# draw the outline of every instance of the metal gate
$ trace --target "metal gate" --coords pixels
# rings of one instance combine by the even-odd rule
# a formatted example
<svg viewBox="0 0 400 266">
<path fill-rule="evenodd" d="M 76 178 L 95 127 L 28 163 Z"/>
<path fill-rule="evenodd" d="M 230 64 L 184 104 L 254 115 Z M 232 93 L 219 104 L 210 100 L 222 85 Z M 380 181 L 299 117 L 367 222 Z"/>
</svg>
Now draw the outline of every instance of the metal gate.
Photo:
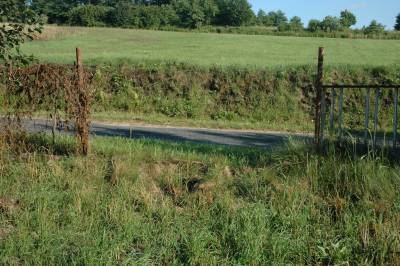
<svg viewBox="0 0 400 266">
<path fill-rule="evenodd" d="M 357 85 L 335 84 L 323 84 L 324 60 L 324 48 L 320 46 L 318 56 L 318 68 L 316 84 L 315 115 L 315 133 L 314 140 L 317 151 L 322 151 L 325 138 L 324 134 L 327 127 L 328 113 L 329 110 L 329 132 L 341 142 L 343 139 L 343 112 L 344 90 L 361 90 L 365 91 L 364 124 L 363 143 L 367 145 L 372 144 L 373 150 L 377 146 L 377 136 L 379 113 L 379 106 L 381 98 L 381 94 L 382 90 L 393 90 L 393 103 L 394 107 L 393 124 L 393 131 L 391 145 L 395 149 L 398 145 L 398 96 L 400 85 L 395 84 L 375 85 L 361 84 Z M 373 129 L 372 134 L 369 134 L 370 118 L 371 110 L 373 113 Z M 326 96 L 328 91 L 330 91 L 330 105 L 327 106 Z M 374 105 L 372 110 L 370 104 L 371 97 L 374 97 Z M 335 119 L 335 114 L 336 104 L 338 104 L 338 110 L 337 119 Z"/>
</svg>

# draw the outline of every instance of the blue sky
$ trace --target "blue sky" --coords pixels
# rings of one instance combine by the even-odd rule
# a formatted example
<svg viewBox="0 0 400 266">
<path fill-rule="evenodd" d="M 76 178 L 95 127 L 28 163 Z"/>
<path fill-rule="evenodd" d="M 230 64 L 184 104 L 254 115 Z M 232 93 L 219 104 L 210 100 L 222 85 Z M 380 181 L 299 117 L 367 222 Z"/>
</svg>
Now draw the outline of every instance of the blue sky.
<svg viewBox="0 0 400 266">
<path fill-rule="evenodd" d="M 289 18 L 296 15 L 301 17 L 306 26 L 311 18 L 322 19 L 328 15 L 332 15 L 339 16 L 341 10 L 347 9 L 356 14 L 358 21 L 356 27 L 361 27 L 370 23 L 374 19 L 383 24 L 389 29 L 392 29 L 395 23 L 395 18 L 400 12 L 400 0 L 329 0 L 249 0 L 256 13 L 260 9 L 264 9 L 267 13 L 272 10 L 276 10 L 281 9 Z"/>
</svg>

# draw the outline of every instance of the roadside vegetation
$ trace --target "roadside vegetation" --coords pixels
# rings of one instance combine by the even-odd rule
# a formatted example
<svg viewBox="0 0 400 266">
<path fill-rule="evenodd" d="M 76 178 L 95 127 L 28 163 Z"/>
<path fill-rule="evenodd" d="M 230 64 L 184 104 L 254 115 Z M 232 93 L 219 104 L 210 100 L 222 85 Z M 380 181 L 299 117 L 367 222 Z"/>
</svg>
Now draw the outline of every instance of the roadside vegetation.
<svg viewBox="0 0 400 266">
<path fill-rule="evenodd" d="M 159 64 L 138 64 L 100 65 L 87 69 L 90 71 L 93 102 L 91 110 L 94 119 L 112 122 L 143 122 L 159 124 L 229 128 L 261 129 L 308 132 L 313 130 L 314 104 L 315 92 L 313 85 L 315 66 L 286 67 L 267 69 L 252 69 L 236 67 L 200 67 L 186 64 L 168 63 Z M 400 84 L 400 70 L 398 66 L 376 67 L 344 66 L 340 67 L 326 67 L 325 83 L 352 84 Z M 363 128 L 365 100 L 361 91 L 353 90 L 345 90 L 344 123 L 347 130 L 359 130 Z M 385 90 L 382 94 L 379 116 L 379 129 L 392 131 L 393 105 L 393 92 Z M 58 65 L 47 65 L 51 69 L 58 69 Z M 326 97 L 329 105 L 331 93 Z M 61 101 L 57 106 L 65 106 Z M 372 107 L 375 99 L 371 99 Z M 0 86 L 0 92 L 4 91 Z"/>
</svg>

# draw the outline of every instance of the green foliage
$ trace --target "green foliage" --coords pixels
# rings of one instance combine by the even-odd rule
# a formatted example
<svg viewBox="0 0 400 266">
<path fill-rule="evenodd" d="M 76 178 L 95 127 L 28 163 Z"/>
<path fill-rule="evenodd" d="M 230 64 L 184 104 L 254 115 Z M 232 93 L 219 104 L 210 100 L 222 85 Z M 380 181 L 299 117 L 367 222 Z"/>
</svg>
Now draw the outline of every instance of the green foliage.
<svg viewBox="0 0 400 266">
<path fill-rule="evenodd" d="M 349 28 L 357 23 L 357 20 L 355 15 L 351 12 L 347 10 L 343 10 L 345 11 L 342 11 L 340 17 L 340 21 L 341 25 L 345 28 Z"/>
<path fill-rule="evenodd" d="M 218 7 L 213 0 L 189 0 L 191 1 L 183 0 L 179 0 L 174 3 L 174 8 L 178 14 L 180 18 L 180 22 L 177 23 L 183 27 L 194 28 L 198 28 L 205 25 L 210 25 L 213 23 L 218 12 Z"/>
<path fill-rule="evenodd" d="M 81 1 L 75 0 L 55 0 L 51 1 L 47 0 L 31 0 L 31 5 L 32 9 L 40 15 L 47 15 L 49 23 L 67 23 L 69 18 L 68 16 L 68 12 L 75 7 L 79 5 Z"/>
<path fill-rule="evenodd" d="M 394 27 L 396 31 L 400 31 L 400 12 L 398 16 L 397 14 L 395 26 Z"/>
<path fill-rule="evenodd" d="M 111 9 L 108 16 L 108 21 L 111 25 L 120 27 L 135 28 L 141 28 L 154 29 L 170 25 L 178 24 L 179 18 L 174 8 L 170 5 L 163 5 L 159 6 L 153 5 L 134 5 L 124 2 L 116 4 L 115 8 Z"/>
<path fill-rule="evenodd" d="M 321 30 L 321 21 L 314 19 L 313 19 L 309 21 L 308 28 L 307 26 L 308 31 L 312 32 L 316 32 L 320 30 Z"/>
<path fill-rule="evenodd" d="M 265 11 L 260 9 L 257 14 L 257 24 L 267 26 L 272 26 L 272 22 L 265 12 Z"/>
<path fill-rule="evenodd" d="M 69 11 L 68 16 L 68 23 L 72 25 L 87 26 L 87 27 L 102 26 L 106 26 L 105 22 L 109 11 L 109 8 L 101 6 L 95 5 L 85 5 L 79 6 L 74 8 Z"/>
<path fill-rule="evenodd" d="M 84 26 L 96 24 L 129 27 L 135 27 L 154 28 L 167 25 L 192 28 L 196 28 L 218 22 L 222 25 L 233 25 L 238 26 L 246 24 L 254 17 L 254 15 L 247 0 L 223 0 L 219 1 L 209 0 L 188 0 L 166 1 L 136 1 L 132 3 L 127 1 L 87 1 L 84 5 L 79 1 L 70 0 L 64 1 L 50 1 L 34 0 L 32 4 L 32 8 L 49 17 L 49 23 L 64 23 L 68 21 Z M 110 7 L 110 17 L 105 18 L 102 11 Z M 93 8 L 97 5 L 98 9 Z M 101 21 L 97 20 L 102 17 Z"/>
<path fill-rule="evenodd" d="M 216 67 L 204 68 L 181 64 L 160 64 L 154 65 L 149 64 L 143 65 L 99 66 L 95 69 L 91 86 L 94 88 L 93 112 L 109 112 L 108 119 L 114 119 L 112 112 L 128 112 L 125 119 L 131 119 L 136 116 L 143 117 L 152 116 L 152 117 L 224 122 L 231 121 L 233 125 L 246 123 L 252 127 L 282 130 L 293 129 L 308 131 L 313 127 L 313 116 L 314 90 L 312 86 L 315 67 L 309 66 L 279 68 L 267 70 L 239 68 L 222 68 Z M 327 83 L 352 84 L 396 84 L 400 82 L 399 67 L 327 67 L 325 75 Z M 351 90 L 346 92 L 346 100 L 344 106 L 344 115 L 345 129 L 352 130 L 360 130 L 363 126 L 364 97 L 361 91 Z M 382 129 L 392 128 L 393 107 L 393 96 L 387 91 L 382 94 L 382 101 L 386 103 L 380 107 L 380 120 Z"/>
<path fill-rule="evenodd" d="M 135 8 L 130 4 L 126 2 L 119 2 L 115 7 L 109 11 L 108 18 L 107 18 L 110 25 L 118 27 L 138 27 L 140 19 L 139 20 L 138 9 Z"/>
<path fill-rule="evenodd" d="M 292 31 L 300 31 L 304 29 L 304 25 L 303 22 L 302 22 L 300 17 L 296 16 L 292 17 L 289 23 L 289 30 Z"/>
<path fill-rule="evenodd" d="M 399 35 L 389 31 L 381 31 L 371 34 L 359 29 L 350 29 L 357 21 L 355 15 L 347 10 L 342 11 L 339 18 L 328 15 L 321 23 L 311 19 L 307 31 L 303 31 L 304 26 L 299 17 L 295 16 L 290 23 L 283 10 L 272 11 L 267 14 L 261 9 L 256 16 L 252 10 L 248 0 L 138 0 L 134 1 L 104 0 L 58 0 L 54 1 L 30 0 L 30 7 L 41 15 L 46 22 L 64 24 L 69 23 L 74 25 L 89 26 L 97 25 L 130 28 L 139 28 L 181 31 L 193 29 L 197 31 L 274 35 L 283 36 L 291 36 L 345 38 L 371 38 L 400 39 Z M 255 26 L 255 24 L 266 28 L 254 31 L 254 27 L 246 31 L 243 26 Z M 106 9 L 108 10 L 107 15 L 102 12 Z M 87 10 L 84 6 L 90 6 Z"/>
<path fill-rule="evenodd" d="M 352 26 L 356 24 L 357 21 L 355 15 L 349 11 L 345 10 L 341 12 L 340 18 L 329 16 L 325 17 L 323 21 L 321 21 L 314 19 L 310 20 L 308 26 L 308 31 L 313 32 L 323 31 L 328 33 L 335 32 L 340 32 L 344 29 L 348 29 Z M 357 30 L 353 31 L 357 33 Z M 345 34 L 342 36 L 346 36 Z"/>
<path fill-rule="evenodd" d="M 328 16 L 324 18 L 324 19 L 321 23 L 321 29 L 327 32 L 332 32 L 337 31 L 341 29 L 341 23 L 339 18 L 331 16 Z"/>
<path fill-rule="evenodd" d="M 156 6 L 142 6 L 138 8 L 139 20 L 139 27 L 142 28 L 157 28 L 159 27 L 161 23 L 160 14 L 160 8 Z"/>
<path fill-rule="evenodd" d="M 33 37 L 36 33 L 40 33 L 42 29 L 42 25 L 39 17 L 32 10 L 27 8 L 24 1 L 16 0 L 4 0 L 0 2 L 0 17 L 7 22 L 0 25 L 0 63 L 19 65 L 20 64 L 26 65 L 32 58 L 21 53 L 20 49 L 20 45 L 25 42 L 26 39 L 33 39 Z"/>
<path fill-rule="evenodd" d="M 277 30 L 280 32 L 287 32 L 291 30 L 290 24 L 287 22 L 282 22 L 278 25 Z"/>
<path fill-rule="evenodd" d="M 219 12 L 216 19 L 219 25 L 238 26 L 245 25 L 249 24 L 254 18 L 254 14 L 252 10 L 250 5 L 247 0 L 217 0 L 217 4 L 218 6 Z"/>
<path fill-rule="evenodd" d="M 272 25 L 275 26 L 279 26 L 281 23 L 289 21 L 288 20 L 286 16 L 283 11 L 279 10 L 275 12 L 273 11 L 269 12 L 267 16 L 268 16 L 270 21 L 272 21 Z"/>
<path fill-rule="evenodd" d="M 385 28 L 385 26 L 383 24 L 379 23 L 375 20 L 373 20 L 367 28 L 366 26 L 363 30 L 365 34 L 379 34 L 383 32 Z"/>
</svg>

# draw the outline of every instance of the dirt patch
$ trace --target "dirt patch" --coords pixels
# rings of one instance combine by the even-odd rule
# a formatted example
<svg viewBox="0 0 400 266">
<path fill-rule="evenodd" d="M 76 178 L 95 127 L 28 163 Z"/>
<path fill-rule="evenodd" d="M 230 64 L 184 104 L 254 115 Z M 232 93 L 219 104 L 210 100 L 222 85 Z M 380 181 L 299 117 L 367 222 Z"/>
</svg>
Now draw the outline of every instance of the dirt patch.
<svg viewBox="0 0 400 266">
<path fill-rule="evenodd" d="M 199 191 L 208 191 L 212 189 L 215 185 L 213 182 L 208 182 L 203 179 L 196 177 L 187 182 L 187 190 L 191 193 L 193 193 Z"/>
<path fill-rule="evenodd" d="M 166 160 L 162 161 L 159 161 L 151 163 L 145 164 L 141 167 L 141 173 L 145 176 L 152 178 L 156 178 L 162 175 L 175 174 L 186 175 L 184 174 L 191 175 L 196 174 L 201 176 L 207 174 L 209 170 L 209 166 L 204 163 L 199 161 L 174 160 L 173 160 Z"/>
<path fill-rule="evenodd" d="M 14 227 L 10 225 L 6 225 L 8 226 L 0 227 L 0 241 L 4 240 L 5 239 L 11 234 L 14 229 Z"/>
<path fill-rule="evenodd" d="M 19 210 L 20 209 L 20 205 L 19 200 L 6 197 L 0 197 L 0 213 L 3 213 L 8 214 L 13 213 Z"/>
<path fill-rule="evenodd" d="M 199 197 L 205 197 L 205 201 L 210 202 L 214 201 L 211 192 L 215 186 L 215 183 L 206 180 L 205 176 L 209 171 L 208 164 L 198 161 L 181 160 L 174 159 L 170 160 L 166 160 L 149 163 L 141 166 L 141 177 L 146 181 L 149 192 L 155 196 L 170 198 L 175 206 L 177 206 L 181 212 L 184 207 L 186 202 Z"/>
</svg>

